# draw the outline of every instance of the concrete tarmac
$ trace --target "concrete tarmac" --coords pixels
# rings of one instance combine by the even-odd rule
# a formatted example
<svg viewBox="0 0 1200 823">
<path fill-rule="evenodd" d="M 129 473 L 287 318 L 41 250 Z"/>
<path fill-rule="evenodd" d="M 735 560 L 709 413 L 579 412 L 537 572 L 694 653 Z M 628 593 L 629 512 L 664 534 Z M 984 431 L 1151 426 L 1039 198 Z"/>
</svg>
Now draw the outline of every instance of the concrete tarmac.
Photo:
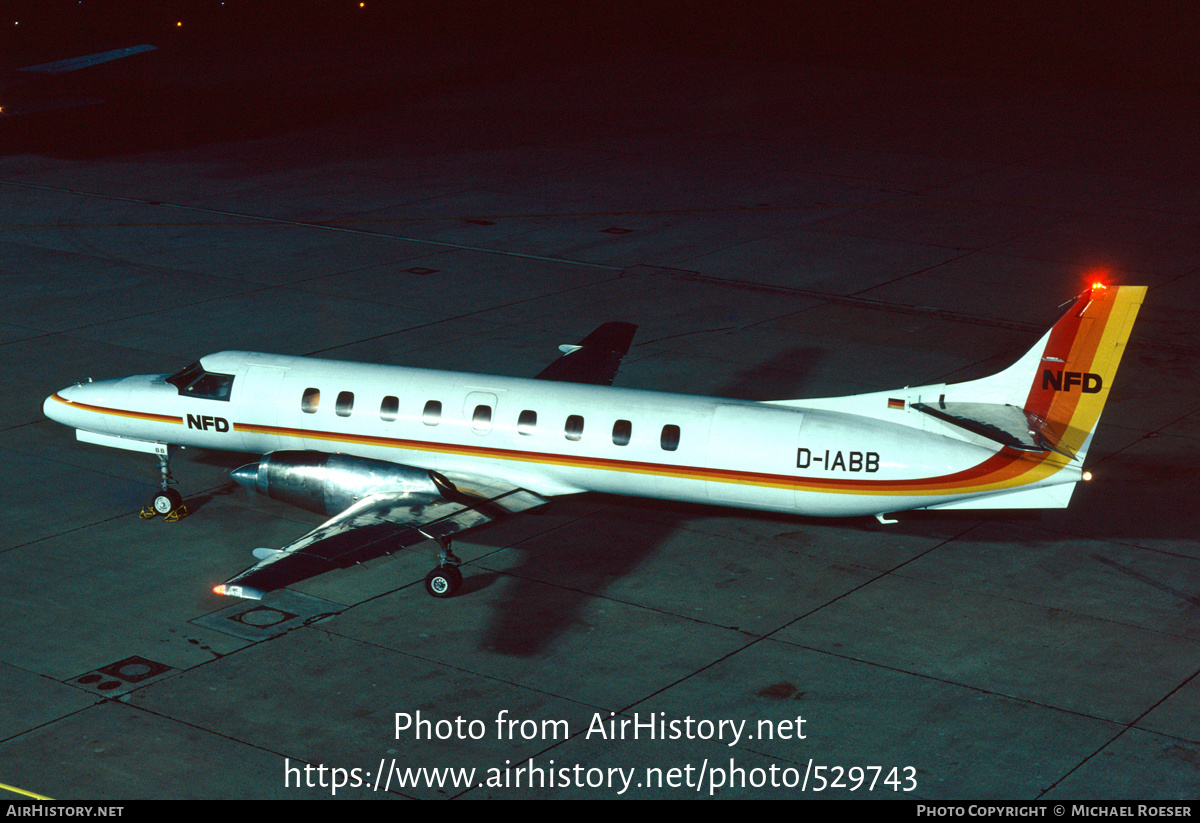
<svg viewBox="0 0 1200 823">
<path fill-rule="evenodd" d="M 0 463 L 7 491 L 0 497 L 0 782 L 55 798 L 645 798 L 1188 799 L 1200 794 L 1200 552 L 1196 541 L 1200 412 L 1200 100 L 1194 79 L 1139 51 L 1103 71 L 1041 51 L 1018 71 L 947 48 L 905 63 L 896 40 L 863 55 L 834 45 L 807 58 L 778 45 L 756 51 L 748 23 L 725 48 L 699 48 L 700 36 L 664 37 L 665 25 L 625 26 L 613 50 L 579 36 L 540 58 L 533 46 L 548 29 L 491 39 L 482 21 L 456 49 L 349 51 L 305 28 L 269 59 L 246 49 L 212 53 L 189 41 L 117 62 L 62 94 L 108 101 L 0 120 Z M 191 514 L 176 524 L 136 517 L 158 482 L 152 457 L 83 444 L 40 413 L 45 396 L 80 379 L 173 371 L 209 352 L 236 348 L 527 377 L 608 319 L 640 325 L 616 385 L 754 399 L 830 396 L 981 376 L 1013 362 L 1092 278 L 1150 287 L 1088 460 L 1094 475 L 1065 510 L 903 513 L 896 522 L 812 519 L 587 495 L 472 532 L 454 548 L 465 561 L 462 593 L 442 602 L 424 593 L 432 546 L 305 582 L 258 603 L 214 596 L 210 587 L 253 563 L 252 548 L 282 546 L 322 519 L 250 494 L 227 475 L 256 456 L 186 450 L 172 464 Z"/>
</svg>

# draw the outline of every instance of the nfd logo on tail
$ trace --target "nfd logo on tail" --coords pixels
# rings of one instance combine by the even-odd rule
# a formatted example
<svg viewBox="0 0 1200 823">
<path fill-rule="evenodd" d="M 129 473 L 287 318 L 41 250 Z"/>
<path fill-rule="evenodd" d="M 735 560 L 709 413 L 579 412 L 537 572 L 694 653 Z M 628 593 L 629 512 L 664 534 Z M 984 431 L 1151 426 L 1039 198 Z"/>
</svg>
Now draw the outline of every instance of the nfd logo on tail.
<svg viewBox="0 0 1200 823">
<path fill-rule="evenodd" d="M 1073 387 L 1078 387 L 1083 393 L 1098 393 L 1103 387 L 1103 378 L 1098 374 L 1092 373 L 1053 371 L 1049 369 L 1044 369 L 1042 375 L 1042 388 L 1058 391 L 1071 391 Z"/>
</svg>

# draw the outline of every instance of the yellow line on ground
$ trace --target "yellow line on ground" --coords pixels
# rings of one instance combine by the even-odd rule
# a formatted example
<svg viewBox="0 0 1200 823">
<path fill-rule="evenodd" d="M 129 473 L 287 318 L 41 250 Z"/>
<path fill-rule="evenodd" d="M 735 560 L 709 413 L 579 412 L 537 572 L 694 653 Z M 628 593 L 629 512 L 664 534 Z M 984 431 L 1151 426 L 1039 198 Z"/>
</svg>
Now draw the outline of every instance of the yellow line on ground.
<svg viewBox="0 0 1200 823">
<path fill-rule="evenodd" d="M 53 798 L 22 789 L 2 783 L 0 783 L 0 789 L 8 791 L 25 796 L 30 798 L 42 800 L 53 800 Z"/>
</svg>

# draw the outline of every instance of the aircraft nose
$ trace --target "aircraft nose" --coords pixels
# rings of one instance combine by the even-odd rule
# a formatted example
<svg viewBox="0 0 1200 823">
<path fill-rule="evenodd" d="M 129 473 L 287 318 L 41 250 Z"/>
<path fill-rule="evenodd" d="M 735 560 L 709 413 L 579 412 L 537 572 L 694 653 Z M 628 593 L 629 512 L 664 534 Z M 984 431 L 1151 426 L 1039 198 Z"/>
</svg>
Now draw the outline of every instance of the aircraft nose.
<svg viewBox="0 0 1200 823">
<path fill-rule="evenodd" d="M 125 434 L 112 430 L 118 426 L 120 418 L 112 416 L 114 412 L 119 416 L 128 406 L 128 399 L 131 389 L 131 383 L 129 378 L 96 381 L 90 378 L 59 390 L 46 399 L 43 404 L 43 413 L 50 419 L 60 424 L 93 432 Z"/>
<path fill-rule="evenodd" d="M 43 404 L 43 414 L 50 420 L 63 424 L 69 425 L 65 418 L 69 408 L 69 404 L 72 395 L 79 386 L 73 385 L 57 392 L 46 398 Z"/>
</svg>

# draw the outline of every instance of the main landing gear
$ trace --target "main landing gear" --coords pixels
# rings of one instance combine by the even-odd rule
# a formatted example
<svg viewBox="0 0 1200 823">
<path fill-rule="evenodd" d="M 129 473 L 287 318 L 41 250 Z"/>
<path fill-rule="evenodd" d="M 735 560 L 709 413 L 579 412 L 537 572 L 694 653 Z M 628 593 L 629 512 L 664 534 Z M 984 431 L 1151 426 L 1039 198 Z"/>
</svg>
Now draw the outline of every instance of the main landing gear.
<svg viewBox="0 0 1200 823">
<path fill-rule="evenodd" d="M 447 598 L 455 594 L 461 585 L 462 581 L 462 576 L 458 567 L 462 561 L 452 551 L 450 547 L 450 539 L 446 537 L 438 538 L 438 542 L 441 548 L 439 554 L 439 566 L 428 573 L 425 579 L 425 586 L 428 593 L 432 596 L 438 598 Z"/>
<path fill-rule="evenodd" d="M 171 476 L 169 465 L 169 447 L 163 447 L 162 451 L 158 453 L 158 458 L 161 481 L 161 490 L 154 496 L 150 505 L 144 506 L 139 514 L 140 519 L 150 519 L 156 516 L 163 516 L 165 522 L 175 522 L 187 515 L 188 511 L 179 492 L 169 487 L 176 482 Z"/>
</svg>

